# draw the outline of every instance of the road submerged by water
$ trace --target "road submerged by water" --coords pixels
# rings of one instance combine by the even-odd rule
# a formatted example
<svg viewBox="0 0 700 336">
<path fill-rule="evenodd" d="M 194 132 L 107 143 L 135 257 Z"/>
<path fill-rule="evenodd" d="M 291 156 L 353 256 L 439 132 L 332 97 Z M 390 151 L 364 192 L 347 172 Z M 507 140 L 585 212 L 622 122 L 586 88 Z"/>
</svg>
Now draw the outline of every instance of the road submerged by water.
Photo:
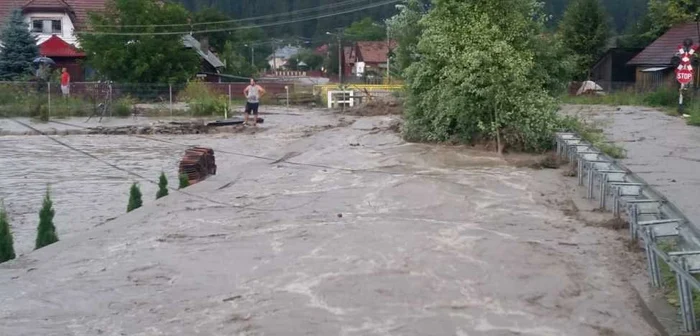
<svg viewBox="0 0 700 336">
<path fill-rule="evenodd" d="M 32 237 L 32 213 L 38 209 L 46 180 L 53 181 L 60 242 L 29 254 L 28 243 L 19 243 L 26 255 L 0 266 L 0 335 L 558 335 L 658 335 L 645 318 L 637 294 L 626 280 L 644 275 L 637 256 L 626 252 L 623 233 L 585 223 L 572 213 L 563 211 L 567 199 L 579 196 L 561 170 L 537 170 L 516 167 L 496 156 L 464 148 L 404 143 L 393 130 L 396 116 L 350 117 L 324 112 L 269 117 L 257 133 L 173 137 L 168 140 L 275 158 L 280 162 L 216 152 L 218 174 L 186 190 L 194 196 L 173 192 L 165 199 L 147 202 L 144 208 L 104 223 L 125 210 L 130 179 L 78 155 L 60 151 L 40 137 L 0 138 L 5 149 L 9 140 L 20 150 L 0 157 L 0 165 L 11 170 L 0 186 L 10 209 L 18 242 Z M 119 165 L 156 178 L 160 171 L 172 168 L 184 148 L 126 137 L 67 136 L 62 139 Z M 145 196 L 155 195 L 155 187 L 142 182 Z M 28 179 L 23 178 L 21 165 L 30 165 Z"/>
</svg>

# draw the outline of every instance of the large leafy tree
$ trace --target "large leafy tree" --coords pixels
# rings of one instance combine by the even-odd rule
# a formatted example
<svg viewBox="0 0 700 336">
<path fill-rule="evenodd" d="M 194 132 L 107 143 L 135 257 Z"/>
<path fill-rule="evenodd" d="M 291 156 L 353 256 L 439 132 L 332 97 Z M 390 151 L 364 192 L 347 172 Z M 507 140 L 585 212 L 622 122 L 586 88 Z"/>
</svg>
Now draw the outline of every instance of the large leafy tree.
<svg viewBox="0 0 700 336">
<path fill-rule="evenodd" d="M 604 51 L 611 36 L 610 19 L 608 14 L 599 0 L 573 0 L 568 7 L 560 24 L 559 29 L 562 39 L 567 47 L 577 57 L 577 70 L 576 79 L 587 79 L 591 66 Z"/>
<path fill-rule="evenodd" d="M 30 74 L 32 69 L 32 61 L 37 57 L 39 53 L 35 38 L 30 34 L 28 25 L 24 20 L 20 8 L 12 11 L 10 18 L 5 24 L 0 33 L 0 41 L 4 44 L 0 48 L 0 79 L 5 80 L 15 80 L 23 76 Z"/>
<path fill-rule="evenodd" d="M 404 134 L 409 140 L 440 141 L 454 140 L 467 142 L 496 140 L 500 152 L 506 145 L 526 150 L 539 150 L 551 144 L 551 135 L 558 125 L 554 100 L 548 93 L 546 86 L 561 80 L 547 65 L 537 66 L 538 56 L 547 54 L 536 48 L 547 47 L 540 39 L 543 23 L 539 14 L 540 4 L 535 0 L 435 0 L 432 8 L 421 21 L 423 32 L 417 47 L 418 59 L 406 71 L 408 96 Z M 542 70 L 546 74 L 538 75 Z"/>
<path fill-rule="evenodd" d="M 397 46 L 394 52 L 394 66 L 399 72 L 403 72 L 410 64 L 417 60 L 418 53 L 417 48 L 419 38 L 422 32 L 420 21 L 425 12 L 426 6 L 422 0 L 405 0 L 397 6 L 399 13 L 395 15 L 386 21 L 391 38 L 397 41 Z"/>
<path fill-rule="evenodd" d="M 387 32 L 385 27 L 375 22 L 370 17 L 366 17 L 361 20 L 354 22 L 344 30 L 344 39 L 350 41 L 376 41 L 385 40 L 387 37 Z"/>
<path fill-rule="evenodd" d="M 199 56 L 192 50 L 184 49 L 181 34 L 155 35 L 151 33 L 184 31 L 183 27 L 164 27 L 158 25 L 183 24 L 188 22 L 188 13 L 182 6 L 168 2 L 145 0 L 107 0 L 105 12 L 90 14 L 89 23 L 93 30 L 79 35 L 81 45 L 88 55 L 89 62 L 100 75 L 112 80 L 125 82 L 168 83 L 184 82 L 192 77 L 196 72 L 200 63 Z M 103 33 L 129 33 L 129 35 L 111 35 Z M 142 27 L 123 27 L 119 25 L 141 25 Z"/>
</svg>

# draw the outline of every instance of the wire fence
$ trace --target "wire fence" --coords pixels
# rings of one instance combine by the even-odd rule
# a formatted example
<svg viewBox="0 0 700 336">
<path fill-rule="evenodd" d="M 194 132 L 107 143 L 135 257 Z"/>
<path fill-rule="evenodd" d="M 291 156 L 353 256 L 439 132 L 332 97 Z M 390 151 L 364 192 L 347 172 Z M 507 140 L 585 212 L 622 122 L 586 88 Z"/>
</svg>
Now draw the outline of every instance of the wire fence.
<svg viewBox="0 0 700 336">
<path fill-rule="evenodd" d="M 221 116 L 225 111 L 229 112 L 245 103 L 244 90 L 248 83 L 219 83 L 193 82 L 185 84 L 151 84 L 141 83 L 135 84 L 104 82 L 81 82 L 71 83 L 65 91 L 57 82 L 0 82 L 0 116 L 29 117 L 42 119 L 97 115 L 103 114 L 107 116 L 125 117 L 134 115 L 151 116 L 181 116 L 198 117 Z M 282 82 L 260 82 L 267 94 L 262 97 L 262 104 L 314 104 L 313 86 L 308 86 Z"/>
</svg>

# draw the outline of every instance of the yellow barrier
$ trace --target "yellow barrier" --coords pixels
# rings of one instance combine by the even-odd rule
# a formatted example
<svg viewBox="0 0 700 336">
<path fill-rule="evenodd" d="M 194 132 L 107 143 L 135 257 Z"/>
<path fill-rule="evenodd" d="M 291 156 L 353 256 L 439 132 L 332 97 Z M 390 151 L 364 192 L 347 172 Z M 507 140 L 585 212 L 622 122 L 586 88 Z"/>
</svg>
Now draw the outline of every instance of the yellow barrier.
<svg viewBox="0 0 700 336">
<path fill-rule="evenodd" d="M 366 90 L 370 93 L 374 91 L 397 91 L 402 90 L 404 86 L 399 84 L 384 85 L 366 84 L 343 84 L 342 87 L 348 90 L 358 91 L 363 92 Z M 313 91 L 314 95 L 319 94 L 324 104 L 327 103 L 327 92 L 334 90 L 341 90 L 341 85 L 337 84 L 327 84 L 325 85 L 318 85 L 314 86 Z"/>
</svg>

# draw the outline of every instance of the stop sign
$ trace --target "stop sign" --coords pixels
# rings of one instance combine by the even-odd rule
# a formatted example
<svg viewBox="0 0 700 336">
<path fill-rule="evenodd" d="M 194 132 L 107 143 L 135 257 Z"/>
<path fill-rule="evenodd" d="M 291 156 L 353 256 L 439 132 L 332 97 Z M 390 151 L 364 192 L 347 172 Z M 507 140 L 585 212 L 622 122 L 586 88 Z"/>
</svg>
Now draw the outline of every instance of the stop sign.
<svg viewBox="0 0 700 336">
<path fill-rule="evenodd" d="M 683 69 L 681 70 L 677 70 L 676 73 L 676 77 L 677 81 L 681 84 L 688 84 L 692 81 L 693 77 L 693 70 Z"/>
</svg>

